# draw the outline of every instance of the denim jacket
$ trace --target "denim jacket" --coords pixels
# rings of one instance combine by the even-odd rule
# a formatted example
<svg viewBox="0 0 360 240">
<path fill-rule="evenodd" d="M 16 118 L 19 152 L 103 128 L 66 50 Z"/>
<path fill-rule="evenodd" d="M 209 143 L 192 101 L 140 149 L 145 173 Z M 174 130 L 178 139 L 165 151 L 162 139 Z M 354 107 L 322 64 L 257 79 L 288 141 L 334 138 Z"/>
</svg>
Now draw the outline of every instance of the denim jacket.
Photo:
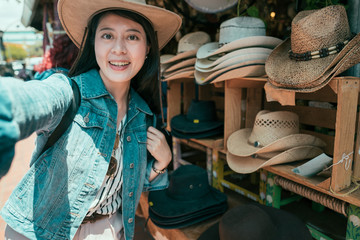
<svg viewBox="0 0 360 240">
<path fill-rule="evenodd" d="M 38 135 L 36 142 L 36 147 L 31 160 L 30 169 L 15 189 L 1 211 L 1 215 L 8 225 L 21 234 L 31 239 L 72 239 L 83 220 L 102 183 L 107 171 L 116 135 L 117 103 L 106 89 L 97 70 L 91 70 L 73 78 L 79 86 L 81 94 L 81 105 L 71 125 L 54 146 L 38 156 L 48 137 L 58 124 L 69 105 L 72 98 L 71 83 L 67 77 L 61 74 L 55 74 L 42 81 L 21 82 L 16 80 L 5 82 L 0 79 L 0 104 L 4 98 L 11 101 L 5 101 L 8 108 L 11 104 L 11 116 L 5 119 L 1 111 L 7 109 L 0 105 L 0 136 L 5 137 L 8 131 L 11 138 L 18 140 L 25 138 L 35 131 Z M 168 184 L 167 174 L 162 174 L 156 177 L 153 181 L 149 182 L 151 167 L 153 161 L 146 149 L 147 131 L 148 126 L 155 124 L 155 118 L 145 101 L 131 88 L 124 135 L 122 211 L 125 235 L 125 239 L 133 239 L 134 232 L 135 213 L 142 191 L 165 189 Z M 3 129 L 5 120 L 7 129 Z"/>
</svg>

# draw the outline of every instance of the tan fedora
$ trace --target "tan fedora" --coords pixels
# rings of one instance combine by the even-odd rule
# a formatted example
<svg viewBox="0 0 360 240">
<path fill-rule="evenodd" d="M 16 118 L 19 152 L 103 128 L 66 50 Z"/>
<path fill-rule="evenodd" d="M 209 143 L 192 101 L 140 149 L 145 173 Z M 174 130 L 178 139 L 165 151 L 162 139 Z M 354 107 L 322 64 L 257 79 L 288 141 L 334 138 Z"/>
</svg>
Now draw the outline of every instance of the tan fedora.
<svg viewBox="0 0 360 240">
<path fill-rule="evenodd" d="M 218 65 L 231 58 L 235 58 L 241 56 L 245 56 L 249 54 L 264 54 L 268 55 L 271 53 L 272 49 L 268 48 L 258 47 L 251 47 L 247 48 L 244 48 L 236 50 L 235 50 L 224 55 L 219 58 L 215 59 L 196 59 L 195 68 L 196 69 L 200 71 L 209 69 L 209 70 L 214 68 Z"/>
<path fill-rule="evenodd" d="M 193 79 L 194 77 L 194 72 L 195 70 L 193 66 L 191 66 L 189 67 L 183 68 L 169 74 L 163 74 L 162 79 L 162 81 L 167 81 L 179 79 L 186 79 L 190 78 Z"/>
<path fill-rule="evenodd" d="M 291 37 L 286 40 L 274 49 L 266 62 L 266 72 L 270 80 L 272 85 L 284 88 L 295 89 L 300 89 L 302 88 L 311 90 L 322 84 L 329 79 L 331 71 L 328 70 L 337 67 L 341 60 L 352 56 L 353 60 L 349 61 L 345 60 L 348 68 L 360 61 L 360 54 L 352 55 L 351 52 L 357 49 L 360 39 L 360 34 L 353 36 L 350 31 L 347 15 L 344 7 L 339 5 L 333 5 L 317 10 L 312 10 L 299 12 L 292 21 L 292 28 Z"/>
<path fill-rule="evenodd" d="M 95 15 L 106 10 L 121 9 L 137 13 L 142 16 L 150 22 L 154 28 L 155 32 L 156 32 L 159 45 L 159 49 L 163 48 L 179 29 L 181 25 L 182 21 L 179 15 L 176 14 L 163 8 L 158 7 L 146 4 L 146 0 L 67 0 L 58 0 L 58 12 L 60 20 L 64 29 L 75 44 L 79 47 L 83 38 L 85 30 L 90 19 Z"/>
<path fill-rule="evenodd" d="M 268 159 L 266 158 L 261 158 L 258 156 L 254 156 L 242 157 L 234 155 L 228 152 L 226 158 L 228 165 L 232 170 L 236 172 L 245 174 L 254 172 L 264 167 L 274 165 L 287 163 L 302 160 L 311 159 L 318 156 L 324 152 L 321 148 L 312 146 L 299 146 L 297 147 L 291 148 L 280 153 Z"/>
<path fill-rule="evenodd" d="M 195 78 L 195 82 L 200 85 L 202 85 L 226 80 L 228 78 L 222 76 L 228 73 L 233 76 L 235 75 L 237 78 L 244 77 L 250 77 L 263 76 L 265 73 L 265 59 L 256 59 L 254 60 L 249 60 L 233 65 L 220 69 L 217 71 L 209 73 L 200 72 L 196 70 L 194 74 Z"/>
<path fill-rule="evenodd" d="M 172 54 L 164 54 L 160 56 L 160 71 L 161 73 L 165 71 L 170 65 L 171 64 L 164 64 L 164 62 L 165 62 L 176 55 Z"/>
<path fill-rule="evenodd" d="M 320 139 L 312 135 L 299 133 L 299 122 L 298 115 L 295 113 L 287 111 L 279 111 L 271 112 L 267 110 L 261 110 L 256 116 L 253 128 L 245 128 L 236 131 L 230 135 L 227 141 L 227 148 L 230 153 L 237 156 L 245 157 L 260 153 L 284 151 L 295 147 L 307 145 L 308 146 L 321 147 L 325 147 L 326 144 Z"/>
<path fill-rule="evenodd" d="M 163 63 L 167 64 L 171 63 L 173 64 L 181 60 L 190 58 L 194 58 L 196 55 L 197 50 L 203 45 L 211 41 L 210 36 L 208 33 L 201 31 L 195 31 L 197 32 L 192 32 L 185 35 L 180 39 L 178 45 L 177 54 L 172 58 Z"/>
</svg>

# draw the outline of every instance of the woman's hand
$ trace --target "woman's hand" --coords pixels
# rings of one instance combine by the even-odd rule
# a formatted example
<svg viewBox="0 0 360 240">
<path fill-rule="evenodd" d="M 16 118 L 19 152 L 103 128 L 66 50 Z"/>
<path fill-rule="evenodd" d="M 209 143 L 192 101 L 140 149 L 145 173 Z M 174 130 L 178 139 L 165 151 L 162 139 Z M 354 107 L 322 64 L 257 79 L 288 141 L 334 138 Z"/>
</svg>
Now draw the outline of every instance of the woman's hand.
<svg viewBox="0 0 360 240">
<path fill-rule="evenodd" d="M 155 128 L 150 126 L 147 131 L 147 149 L 155 159 L 154 167 L 157 169 L 161 170 L 167 167 L 169 163 L 170 163 L 172 158 L 172 154 L 169 146 L 163 133 L 159 131 L 159 130 Z"/>
</svg>

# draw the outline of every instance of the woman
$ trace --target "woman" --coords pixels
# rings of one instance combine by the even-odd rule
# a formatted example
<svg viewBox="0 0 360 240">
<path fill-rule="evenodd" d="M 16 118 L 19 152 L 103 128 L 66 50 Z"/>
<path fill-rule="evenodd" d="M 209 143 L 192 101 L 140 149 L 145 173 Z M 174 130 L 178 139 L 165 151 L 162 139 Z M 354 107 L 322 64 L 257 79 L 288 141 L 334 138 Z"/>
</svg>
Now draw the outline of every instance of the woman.
<svg viewBox="0 0 360 240">
<path fill-rule="evenodd" d="M 38 135 L 36 148 L 31 162 L 31 168 L 9 198 L 1 213 L 7 224 L 5 239 L 132 239 L 134 235 L 134 225 L 135 213 L 142 191 L 162 189 L 167 186 L 167 177 L 165 169 L 171 160 L 171 152 L 163 134 L 152 126 L 156 122 L 155 115 L 159 110 L 159 81 L 158 77 L 159 51 L 174 35 L 182 24 L 179 16 L 163 9 L 132 1 L 108 0 L 59 0 L 58 7 L 60 19 L 69 36 L 80 49 L 79 55 L 68 75 L 78 83 L 81 94 L 81 104 L 72 124 L 57 142 L 43 154 L 39 154 L 48 137 L 57 125 L 72 100 L 72 92 L 69 79 L 61 74 L 54 74 L 42 81 L 31 81 L 24 85 L 17 81 L 11 84 L 0 82 L 0 127 L 0 135 L 6 143 L 6 154 L 10 156 L 13 149 L 12 144 L 36 131 Z"/>
</svg>

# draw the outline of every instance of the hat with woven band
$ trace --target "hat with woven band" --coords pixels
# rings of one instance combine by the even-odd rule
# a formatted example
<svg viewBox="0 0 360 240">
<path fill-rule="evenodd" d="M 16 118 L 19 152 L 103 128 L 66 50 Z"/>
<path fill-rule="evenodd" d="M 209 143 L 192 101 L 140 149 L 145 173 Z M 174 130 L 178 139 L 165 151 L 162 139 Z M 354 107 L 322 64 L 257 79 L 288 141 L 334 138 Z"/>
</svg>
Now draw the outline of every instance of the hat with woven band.
<svg viewBox="0 0 360 240">
<path fill-rule="evenodd" d="M 179 29 L 182 21 L 180 17 L 176 14 L 163 8 L 158 7 L 146 4 L 146 0 L 100 0 L 102 1 L 94 0 L 58 0 L 58 12 L 60 20 L 64 29 L 68 35 L 79 48 L 88 23 L 92 17 L 101 12 L 118 9 L 130 11 L 139 14 L 151 23 L 157 35 L 159 49 L 163 48 L 166 45 Z"/>
<path fill-rule="evenodd" d="M 228 152 L 226 158 L 229 166 L 234 172 L 245 174 L 254 172 L 264 167 L 273 165 L 282 164 L 286 163 L 314 158 L 323 153 L 323 151 L 321 148 L 313 146 L 297 146 L 299 147 L 294 147 L 279 153 L 279 154 L 271 158 L 261 158 L 257 155 L 242 157 L 234 155 Z"/>
<path fill-rule="evenodd" d="M 230 135 L 227 141 L 227 151 L 233 155 L 244 157 L 250 156 L 256 154 L 268 152 L 277 152 L 304 145 L 318 147 L 325 147 L 325 143 L 320 139 L 312 135 L 299 133 L 299 120 L 297 114 L 287 111 L 278 111 L 272 112 L 265 110 L 261 110 L 256 116 L 253 128 L 246 128 L 236 131 Z"/>
<path fill-rule="evenodd" d="M 170 59 L 163 63 L 169 64 L 167 63 L 175 63 L 181 60 L 191 58 L 195 58 L 197 50 L 203 45 L 209 42 L 210 42 L 210 35 L 205 32 L 201 31 L 196 31 L 198 32 L 192 32 L 185 35 L 179 40 L 178 46 L 177 53 L 174 57 Z"/>
<path fill-rule="evenodd" d="M 310 90 L 329 80 L 330 75 L 328 70 L 335 67 L 344 58 L 349 58 L 347 54 L 356 49 L 360 41 L 360 34 L 355 35 L 351 34 L 345 9 L 342 5 L 333 5 L 317 10 L 311 10 L 299 12 L 292 21 L 292 26 L 291 37 L 286 40 L 274 49 L 267 60 L 265 68 L 271 84 L 278 87 L 293 89 L 305 88 Z M 360 54 L 352 55 L 352 61 L 347 63 L 348 68 L 360 61 Z M 325 78 L 321 78 L 324 74 L 328 74 Z M 346 70 L 343 66 L 341 70 Z"/>
</svg>

